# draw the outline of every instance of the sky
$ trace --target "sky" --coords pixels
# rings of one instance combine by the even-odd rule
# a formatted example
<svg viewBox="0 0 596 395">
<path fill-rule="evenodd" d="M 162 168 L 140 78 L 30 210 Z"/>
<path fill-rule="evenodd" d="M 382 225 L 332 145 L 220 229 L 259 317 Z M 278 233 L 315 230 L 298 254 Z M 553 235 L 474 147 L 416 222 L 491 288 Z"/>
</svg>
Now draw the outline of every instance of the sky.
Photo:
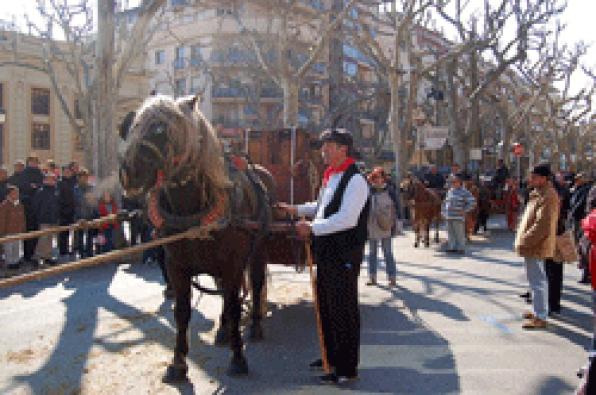
<svg viewBox="0 0 596 395">
<path fill-rule="evenodd" d="M 560 20 L 568 26 L 563 34 L 563 41 L 571 44 L 580 40 L 593 44 L 583 62 L 596 71 L 596 37 L 593 18 L 596 13 L 596 0 L 567 0 L 568 4 L 567 8 Z M 36 6 L 36 0 L 0 0 L 0 19 L 12 21 L 14 18 L 18 25 L 24 29 L 25 24 L 23 15 L 27 14 L 31 19 L 35 21 L 37 15 Z M 573 82 L 573 87 L 580 87 L 590 81 L 578 74 Z M 129 6 L 134 6 L 138 4 L 140 0 L 128 0 Z M 469 0 L 472 7 L 476 1 L 481 5 L 481 1 L 475 0 Z M 127 0 L 121 0 L 125 3 Z"/>
</svg>

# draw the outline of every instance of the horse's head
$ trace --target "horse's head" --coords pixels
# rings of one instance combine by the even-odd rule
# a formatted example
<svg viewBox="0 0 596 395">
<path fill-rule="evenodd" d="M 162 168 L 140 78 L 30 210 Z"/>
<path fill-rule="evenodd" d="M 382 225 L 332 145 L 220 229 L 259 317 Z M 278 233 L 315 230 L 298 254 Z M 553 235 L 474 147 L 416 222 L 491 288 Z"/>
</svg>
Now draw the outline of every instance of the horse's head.
<svg viewBox="0 0 596 395">
<path fill-rule="evenodd" d="M 416 196 L 417 192 L 417 191 L 421 185 L 421 182 L 414 176 L 410 176 L 404 181 L 403 185 L 403 189 L 406 200 L 414 200 Z"/>
<path fill-rule="evenodd" d="M 120 152 L 120 182 L 129 195 L 133 196 L 143 194 L 161 182 L 169 182 L 196 179 L 200 176 L 218 186 L 223 186 L 227 181 L 223 168 L 223 161 L 220 144 L 210 123 L 206 120 L 198 109 L 196 97 L 188 97 L 177 100 L 164 96 L 154 96 L 147 99 L 137 112 L 127 115 L 120 128 L 120 135 L 125 142 Z"/>
</svg>

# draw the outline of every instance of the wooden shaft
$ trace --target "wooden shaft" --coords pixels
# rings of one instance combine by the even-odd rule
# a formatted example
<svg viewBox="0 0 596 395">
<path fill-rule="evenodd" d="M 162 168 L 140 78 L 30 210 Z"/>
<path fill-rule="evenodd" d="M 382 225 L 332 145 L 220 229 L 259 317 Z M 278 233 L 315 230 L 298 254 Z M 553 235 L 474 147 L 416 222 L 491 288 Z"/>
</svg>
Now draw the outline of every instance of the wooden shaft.
<svg viewBox="0 0 596 395">
<path fill-rule="evenodd" d="M 0 280 L 0 288 L 4 288 L 21 284 L 29 281 L 38 280 L 66 272 L 110 262 L 123 258 L 129 255 L 145 251 L 145 250 L 167 244 L 184 239 L 196 237 L 196 231 L 192 228 L 187 231 L 162 238 L 157 239 L 138 245 L 110 252 L 96 256 L 69 263 L 63 264 L 46 269 L 32 272 Z"/>
<path fill-rule="evenodd" d="M 313 299 L 315 310 L 315 314 L 317 327 L 317 331 L 319 339 L 323 369 L 325 373 L 331 373 L 323 333 L 322 323 L 320 315 L 318 296 L 317 290 L 316 279 L 314 273 L 314 268 L 311 249 L 309 240 L 306 240 L 305 245 L 307 263 L 309 267 L 309 270 L 313 295 Z"/>
<path fill-rule="evenodd" d="M 95 220 L 81 222 L 69 225 L 55 226 L 44 229 L 43 230 L 31 231 L 24 233 L 13 234 L 6 236 L 0 238 L 0 244 L 22 240 L 26 240 L 40 237 L 65 231 L 78 230 L 93 228 L 98 228 L 106 223 L 118 220 L 117 214 L 111 214 Z"/>
</svg>

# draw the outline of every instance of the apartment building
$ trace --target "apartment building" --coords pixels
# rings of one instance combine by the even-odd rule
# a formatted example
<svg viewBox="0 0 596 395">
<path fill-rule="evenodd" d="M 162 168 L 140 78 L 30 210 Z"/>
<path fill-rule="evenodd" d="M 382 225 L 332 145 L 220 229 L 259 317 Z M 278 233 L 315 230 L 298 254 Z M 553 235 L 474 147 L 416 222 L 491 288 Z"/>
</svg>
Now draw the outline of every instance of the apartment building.
<svg viewBox="0 0 596 395">
<path fill-rule="evenodd" d="M 44 59 L 42 49 L 42 41 L 37 37 L 17 32 L 0 26 L 0 101 L 0 162 L 11 169 L 14 162 L 31 154 L 37 154 L 42 161 L 52 159 L 58 164 L 65 164 L 73 160 L 85 163 L 85 156 L 80 137 L 73 129 L 50 79 L 44 68 Z M 120 116 L 137 107 L 149 92 L 147 78 L 140 72 L 126 74 L 119 97 L 119 102 L 127 103 L 118 111 Z M 56 80 L 66 104 L 70 107 L 73 113 L 78 114 L 75 104 L 77 100 L 72 78 L 63 64 L 55 64 Z"/>
</svg>

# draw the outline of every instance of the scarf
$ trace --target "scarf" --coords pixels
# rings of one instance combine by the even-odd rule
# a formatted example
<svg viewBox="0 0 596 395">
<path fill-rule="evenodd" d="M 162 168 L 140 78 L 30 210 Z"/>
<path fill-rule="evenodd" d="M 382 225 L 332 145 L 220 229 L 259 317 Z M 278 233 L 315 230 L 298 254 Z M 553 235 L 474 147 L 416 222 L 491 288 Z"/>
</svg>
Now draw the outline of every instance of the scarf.
<svg viewBox="0 0 596 395">
<path fill-rule="evenodd" d="M 323 179 L 323 187 L 326 187 L 329 180 L 332 175 L 346 171 L 351 165 L 355 163 L 355 161 L 352 157 L 348 157 L 343 163 L 336 167 L 331 166 L 328 166 L 324 172 Z"/>
</svg>

